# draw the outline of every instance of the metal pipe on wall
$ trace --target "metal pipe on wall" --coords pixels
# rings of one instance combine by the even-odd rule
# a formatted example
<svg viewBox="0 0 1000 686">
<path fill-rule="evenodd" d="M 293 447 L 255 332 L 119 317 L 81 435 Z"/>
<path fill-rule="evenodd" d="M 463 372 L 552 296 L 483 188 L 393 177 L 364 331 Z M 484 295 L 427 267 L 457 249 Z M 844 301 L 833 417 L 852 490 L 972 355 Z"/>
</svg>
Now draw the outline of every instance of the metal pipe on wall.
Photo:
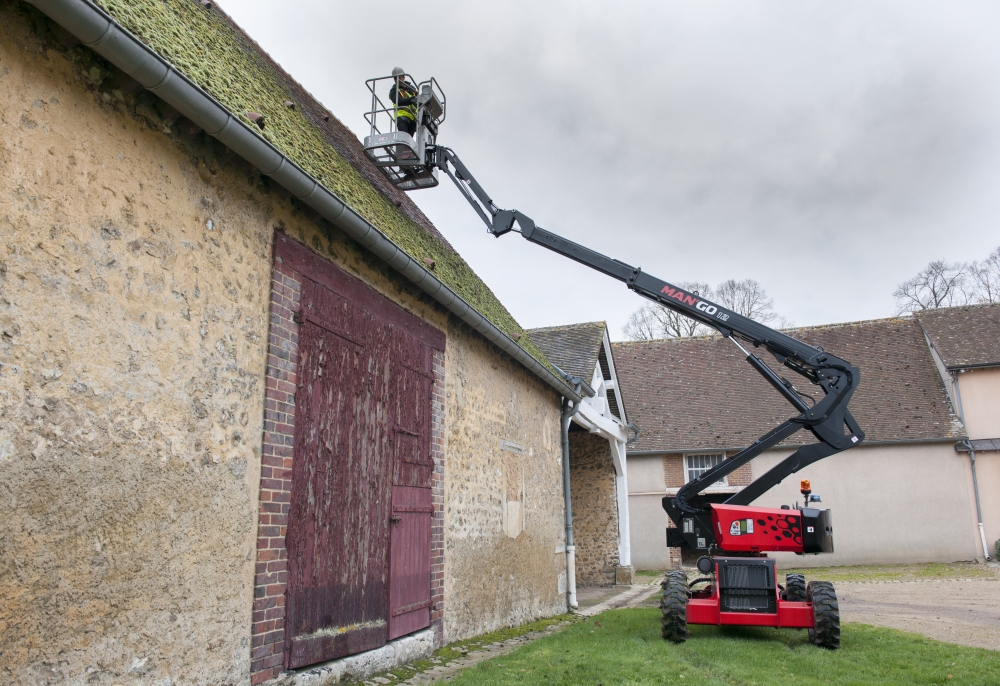
<svg viewBox="0 0 1000 686">
<path fill-rule="evenodd" d="M 986 539 L 981 509 L 975 460 L 975 453 L 970 440 L 964 442 L 969 449 L 970 457 L 970 465 L 973 482 L 973 488 L 977 511 L 978 527 L 985 559 L 987 562 L 992 559 L 989 550 Z M 952 380 L 956 398 L 958 402 L 958 413 L 964 427 L 965 425 L 964 413 L 958 379 L 958 372 L 952 372 Z"/>
<path fill-rule="evenodd" d="M 580 410 L 580 404 L 564 397 L 562 401 L 561 426 L 561 433 L 565 511 L 566 550 L 567 560 L 567 602 L 570 609 L 577 609 L 575 570 L 575 547 L 573 537 L 572 498 L 571 500 L 570 473 L 569 428 L 572 418 Z"/>
</svg>

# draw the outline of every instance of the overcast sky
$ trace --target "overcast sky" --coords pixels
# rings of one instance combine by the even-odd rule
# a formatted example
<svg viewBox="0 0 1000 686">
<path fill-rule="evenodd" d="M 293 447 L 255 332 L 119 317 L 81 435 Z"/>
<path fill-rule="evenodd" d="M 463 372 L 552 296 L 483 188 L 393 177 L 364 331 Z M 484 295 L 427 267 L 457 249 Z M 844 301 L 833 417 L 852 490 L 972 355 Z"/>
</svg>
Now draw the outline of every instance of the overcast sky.
<svg viewBox="0 0 1000 686">
<path fill-rule="evenodd" d="M 223 9 L 360 137 L 365 135 L 366 79 L 402 66 L 419 79 L 435 76 L 448 97 L 448 115 L 438 141 L 454 149 L 501 207 L 520 209 L 544 227 L 670 281 L 755 278 L 765 286 L 779 312 L 798 326 L 881 317 L 894 313 L 893 288 L 932 260 L 980 260 L 1000 243 L 1000 2 L 792 2 L 444 2 L 348 2 L 325 0 L 222 0 Z M 622 285 L 512 235 L 494 240 L 455 188 L 443 177 L 440 187 L 411 195 L 522 324 L 531 327 L 606 319 L 616 340 L 628 315 L 643 302 Z"/>
</svg>

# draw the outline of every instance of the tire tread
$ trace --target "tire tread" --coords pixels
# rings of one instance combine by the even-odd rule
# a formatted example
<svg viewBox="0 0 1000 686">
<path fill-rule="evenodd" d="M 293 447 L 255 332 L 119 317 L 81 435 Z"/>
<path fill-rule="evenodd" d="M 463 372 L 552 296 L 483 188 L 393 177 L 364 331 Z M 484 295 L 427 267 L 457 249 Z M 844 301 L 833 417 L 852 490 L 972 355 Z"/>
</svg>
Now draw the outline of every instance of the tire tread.
<svg viewBox="0 0 1000 686">
<path fill-rule="evenodd" d="M 839 606 L 833 583 L 820 581 L 810 581 L 806 589 L 807 600 L 813 603 L 815 626 L 809 630 L 809 637 L 811 642 L 820 647 L 833 650 L 840 648 L 840 625 Z"/>
<path fill-rule="evenodd" d="M 686 608 L 688 599 L 687 576 L 683 571 L 676 570 L 668 572 L 667 577 L 661 585 L 662 589 L 662 595 L 660 604 L 661 614 L 662 635 L 664 639 L 677 643 L 684 642 L 688 636 L 686 617 Z"/>
</svg>

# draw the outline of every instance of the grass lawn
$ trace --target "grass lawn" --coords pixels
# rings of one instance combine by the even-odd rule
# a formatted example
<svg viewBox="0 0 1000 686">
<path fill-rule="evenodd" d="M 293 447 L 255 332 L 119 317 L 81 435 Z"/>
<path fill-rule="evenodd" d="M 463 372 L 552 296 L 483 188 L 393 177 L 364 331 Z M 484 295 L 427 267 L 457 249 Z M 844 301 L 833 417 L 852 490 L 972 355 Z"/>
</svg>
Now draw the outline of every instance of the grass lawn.
<svg viewBox="0 0 1000 686">
<path fill-rule="evenodd" d="M 998 570 L 994 567 L 974 562 L 959 562 L 955 563 L 937 563 L 902 565 L 876 565 L 791 569 L 779 568 L 779 574 L 796 573 L 804 574 L 808 580 L 822 580 L 834 582 L 885 581 L 922 581 L 944 579 L 992 579 L 998 577 Z"/>
<path fill-rule="evenodd" d="M 917 635 L 852 623 L 842 627 L 842 649 L 829 652 L 811 645 L 804 630 L 691 626 L 691 639 L 677 646 L 660 638 L 659 610 L 650 608 L 609 611 L 567 627 L 560 632 L 527 645 L 511 653 L 471 668 L 449 682 L 455 686 L 518 684 L 612 685 L 623 684 L 726 684 L 755 685 L 842 684 L 1000 684 L 1000 653 L 936 642 Z"/>
</svg>

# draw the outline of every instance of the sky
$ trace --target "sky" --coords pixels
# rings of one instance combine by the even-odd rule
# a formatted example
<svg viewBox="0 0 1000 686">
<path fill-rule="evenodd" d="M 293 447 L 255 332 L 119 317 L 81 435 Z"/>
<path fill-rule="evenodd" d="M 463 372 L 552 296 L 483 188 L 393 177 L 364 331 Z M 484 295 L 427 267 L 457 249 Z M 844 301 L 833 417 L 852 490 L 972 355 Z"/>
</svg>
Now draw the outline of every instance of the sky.
<svg viewBox="0 0 1000 686">
<path fill-rule="evenodd" d="M 289 72 L 360 137 L 367 135 L 365 80 L 400 66 L 420 80 L 435 76 L 447 96 L 447 117 L 437 141 L 455 150 L 500 207 L 520 210 L 547 229 L 671 282 L 754 278 L 763 284 L 781 316 L 800 326 L 892 316 L 894 288 L 933 260 L 982 260 L 1000 240 L 1000 2 L 840 1 L 699 2 L 459 1 L 222 0 L 221 6 Z M 645 302 L 621 284 L 510 234 L 494 239 L 444 175 L 440 186 L 410 195 L 525 328 L 605 319 L 617 341 L 628 315 Z"/>
</svg>

